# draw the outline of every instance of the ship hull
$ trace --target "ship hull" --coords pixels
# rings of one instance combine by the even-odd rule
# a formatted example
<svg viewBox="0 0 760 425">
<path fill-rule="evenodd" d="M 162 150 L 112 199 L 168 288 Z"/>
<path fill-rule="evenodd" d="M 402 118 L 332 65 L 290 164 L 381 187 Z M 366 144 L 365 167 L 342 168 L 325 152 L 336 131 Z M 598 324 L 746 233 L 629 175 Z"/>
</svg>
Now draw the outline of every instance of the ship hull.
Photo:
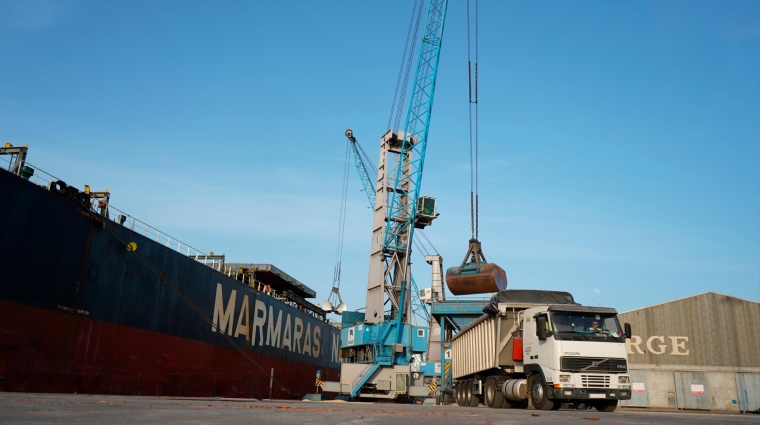
<svg viewBox="0 0 760 425">
<path fill-rule="evenodd" d="M 272 398 L 295 398 L 315 391 L 314 381 L 318 370 L 324 380 L 338 378 L 338 331 L 317 316 L 288 305 L 93 212 L 77 202 L 0 170 L 0 378 L 0 391 L 15 391 L 269 398 L 272 370 Z M 137 251 L 127 250 L 128 242 L 135 242 Z"/>
<path fill-rule="evenodd" d="M 145 395 L 162 396 L 269 398 L 269 373 L 273 370 L 273 378 L 290 391 L 286 393 L 279 384 L 272 383 L 272 398 L 287 398 L 315 391 L 314 375 L 321 367 L 254 352 L 247 353 L 266 373 L 255 367 L 236 350 L 111 323 L 88 319 L 7 302 L 0 302 L 0 322 L 4 323 L 1 338 L 3 345 L 0 349 L 0 374 L 4 379 L 0 389 L 7 391 Z"/>
</svg>

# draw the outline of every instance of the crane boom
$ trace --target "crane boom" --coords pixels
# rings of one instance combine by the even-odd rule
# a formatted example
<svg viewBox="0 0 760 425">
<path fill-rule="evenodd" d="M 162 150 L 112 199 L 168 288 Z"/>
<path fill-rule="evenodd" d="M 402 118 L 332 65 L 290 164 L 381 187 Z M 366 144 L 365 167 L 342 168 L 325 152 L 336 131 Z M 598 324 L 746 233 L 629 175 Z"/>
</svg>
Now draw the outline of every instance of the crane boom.
<svg viewBox="0 0 760 425">
<path fill-rule="evenodd" d="M 361 180 L 363 187 L 363 189 L 367 196 L 371 207 L 374 207 L 375 203 L 375 186 L 370 177 L 363 159 L 358 149 L 357 141 L 353 134 L 352 130 L 348 129 L 345 134 L 351 145 L 357 171 Z"/>
<path fill-rule="evenodd" d="M 395 172 L 395 181 L 387 213 L 389 224 L 386 228 L 384 247 L 390 250 L 401 250 L 408 251 L 413 235 L 414 222 L 417 211 L 416 204 L 419 194 L 433 102 L 446 11 L 448 0 L 430 0 L 414 84 L 404 132 L 404 140 Z M 408 232 L 408 237 L 401 236 Z"/>
</svg>

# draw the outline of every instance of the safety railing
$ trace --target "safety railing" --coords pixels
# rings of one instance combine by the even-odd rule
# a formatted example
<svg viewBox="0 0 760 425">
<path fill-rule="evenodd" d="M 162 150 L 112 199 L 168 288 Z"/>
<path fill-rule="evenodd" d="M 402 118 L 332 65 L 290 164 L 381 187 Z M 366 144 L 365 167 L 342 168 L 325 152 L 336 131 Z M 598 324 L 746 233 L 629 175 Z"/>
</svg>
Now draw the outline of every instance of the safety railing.
<svg viewBox="0 0 760 425">
<path fill-rule="evenodd" d="M 49 173 L 27 162 L 25 160 L 23 164 L 33 170 L 35 171 L 29 178 L 21 177 L 33 183 L 47 188 L 51 182 L 61 180 Z M 0 161 L 2 161 L 2 167 L 9 171 L 12 165 L 11 157 L 0 156 Z"/>
<path fill-rule="evenodd" d="M 269 285 L 255 279 L 252 274 L 245 273 L 241 273 L 233 267 L 224 266 L 223 273 L 228 276 L 243 283 L 252 287 L 256 290 L 277 300 L 285 304 L 287 304 L 315 318 L 323 321 L 327 321 L 326 315 L 317 313 L 310 308 L 303 305 L 289 298 L 285 292 L 279 292 Z"/>
<path fill-rule="evenodd" d="M 155 241 L 173 249 L 178 252 L 191 257 L 200 262 L 216 270 L 221 271 L 224 264 L 223 256 L 215 256 L 204 253 L 183 242 L 112 206 L 108 205 L 107 209 L 112 213 L 107 215 L 110 220 L 129 228 L 133 231 Z M 49 188 L 50 183 L 61 180 L 55 176 L 30 163 L 25 160 L 24 165 L 35 172 L 29 177 L 20 177 L 42 187 Z M 3 168 L 9 171 L 13 163 L 10 157 L 0 156 L 0 160 Z M 114 211 L 119 214 L 113 214 Z"/>
<path fill-rule="evenodd" d="M 224 255 L 219 256 L 211 254 L 207 254 L 136 218 L 122 211 L 115 207 L 107 206 L 109 212 L 108 218 L 112 221 L 130 229 L 132 231 L 196 260 L 220 272 L 224 266 Z"/>
<path fill-rule="evenodd" d="M 259 291 L 294 307 L 302 309 L 300 305 L 287 298 L 285 294 L 279 293 L 267 285 L 255 280 L 252 275 L 243 275 L 238 279 L 236 270 L 230 267 L 226 267 L 224 263 L 224 255 L 207 254 L 138 219 L 115 207 L 107 204 L 101 210 L 94 203 L 91 208 L 98 213 L 105 212 L 104 216 L 113 222 L 128 228 L 132 231 L 174 250 L 199 262 L 255 288 Z M 55 176 L 25 161 L 24 165 L 35 172 L 30 176 L 18 176 L 44 188 L 50 188 L 50 183 L 61 180 Z M 10 171 L 15 157 L 0 156 L 0 167 Z M 327 319 L 307 309 L 302 310 L 321 320 Z"/>
</svg>

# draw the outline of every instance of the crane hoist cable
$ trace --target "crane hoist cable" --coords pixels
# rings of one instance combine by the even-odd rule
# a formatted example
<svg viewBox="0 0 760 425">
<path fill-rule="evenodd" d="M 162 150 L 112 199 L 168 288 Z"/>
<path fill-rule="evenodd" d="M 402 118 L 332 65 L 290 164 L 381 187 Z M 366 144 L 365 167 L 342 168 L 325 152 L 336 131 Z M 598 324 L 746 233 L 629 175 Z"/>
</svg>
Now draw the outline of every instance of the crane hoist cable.
<svg viewBox="0 0 760 425">
<path fill-rule="evenodd" d="M 344 172 L 343 176 L 341 198 L 336 249 L 334 275 L 332 288 L 327 300 L 322 307 L 327 312 L 332 311 L 339 315 L 346 310 L 346 306 L 343 302 L 339 291 L 342 266 L 342 257 L 344 242 L 347 199 L 348 182 L 350 159 L 350 149 L 351 151 L 350 141 L 347 141 L 344 163 Z"/>
<path fill-rule="evenodd" d="M 469 125 L 470 180 L 471 226 L 472 238 L 478 240 L 479 219 L 478 210 L 479 203 L 478 184 L 478 122 L 478 54 L 479 50 L 478 41 L 478 0 L 475 0 L 475 28 L 474 79 L 473 78 L 473 65 L 471 48 L 470 9 L 470 1 L 467 0 L 467 43 L 468 61 Z M 474 167 L 473 164 L 473 144 L 474 146 Z M 473 130 L 473 110 L 475 117 Z"/>
<path fill-rule="evenodd" d="M 496 264 L 488 263 L 483 253 L 479 239 L 479 169 L 479 143 L 478 78 L 479 46 L 478 34 L 479 14 L 478 0 L 474 0 L 474 31 L 471 27 L 472 20 L 471 15 L 472 8 L 469 0 L 467 0 L 467 15 L 468 93 L 470 172 L 471 239 L 469 241 L 468 250 L 460 266 L 449 268 L 446 274 L 446 280 L 449 290 L 455 295 L 463 295 L 489 293 L 506 289 L 507 280 L 505 271 Z M 471 46 L 474 33 L 474 50 Z"/>
<path fill-rule="evenodd" d="M 409 85 L 408 83 L 411 70 L 419 32 L 424 2 L 423 0 L 415 0 L 409 24 L 405 46 L 400 66 L 391 109 L 389 116 L 387 128 L 398 128 L 400 124 L 400 120 L 404 109 L 406 92 Z"/>
</svg>

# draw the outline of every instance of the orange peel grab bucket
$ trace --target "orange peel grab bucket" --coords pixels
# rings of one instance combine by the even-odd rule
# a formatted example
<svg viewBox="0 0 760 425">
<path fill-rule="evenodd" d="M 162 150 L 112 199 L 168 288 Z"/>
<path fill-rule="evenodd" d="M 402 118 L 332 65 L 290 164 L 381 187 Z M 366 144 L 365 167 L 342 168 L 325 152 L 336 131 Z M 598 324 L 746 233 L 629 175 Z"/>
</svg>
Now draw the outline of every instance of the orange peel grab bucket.
<svg viewBox="0 0 760 425">
<path fill-rule="evenodd" d="M 452 267 L 447 269 L 445 279 L 451 293 L 455 295 L 467 295 L 499 292 L 506 289 L 508 283 L 506 273 L 502 268 L 495 264 L 491 263 L 484 263 L 478 264 L 469 263 L 462 267 Z"/>
</svg>

